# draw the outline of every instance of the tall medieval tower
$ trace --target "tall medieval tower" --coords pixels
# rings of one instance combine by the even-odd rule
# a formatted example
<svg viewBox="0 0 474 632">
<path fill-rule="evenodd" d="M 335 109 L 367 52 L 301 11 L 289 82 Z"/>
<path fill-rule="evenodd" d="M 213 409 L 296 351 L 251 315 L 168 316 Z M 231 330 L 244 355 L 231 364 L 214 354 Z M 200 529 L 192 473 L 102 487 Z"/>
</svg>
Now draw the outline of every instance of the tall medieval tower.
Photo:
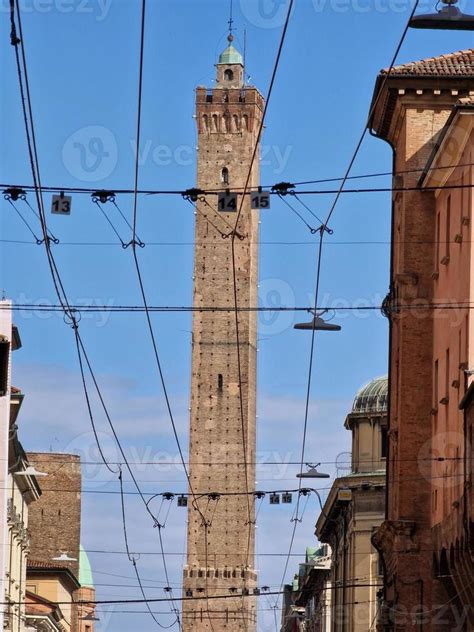
<svg viewBox="0 0 474 632">
<path fill-rule="evenodd" d="M 234 305 L 234 278 L 239 309 L 257 305 L 259 211 L 251 209 L 250 196 L 245 196 L 234 242 L 234 261 L 232 257 L 232 231 L 238 212 L 220 212 L 216 196 L 208 195 L 198 201 L 196 211 L 194 281 L 194 307 L 199 308 L 224 308 L 217 311 L 195 311 L 193 324 L 190 435 L 190 478 L 194 497 L 189 500 L 187 563 L 184 572 L 184 596 L 201 598 L 183 602 L 183 632 L 218 631 L 222 630 L 254 632 L 256 628 L 256 572 L 254 568 L 255 519 L 256 379 L 257 322 L 255 312 L 238 311 L 238 333 Z M 245 85 L 243 58 L 232 44 L 233 37 L 229 34 L 229 45 L 219 58 L 216 84 L 212 91 L 200 86 L 197 90 L 196 113 L 198 132 L 198 188 L 205 191 L 226 190 L 242 192 L 250 172 L 249 188 L 259 186 L 259 151 L 251 166 L 263 113 L 264 101 L 257 89 Z M 238 195 L 237 210 L 243 202 Z"/>
</svg>

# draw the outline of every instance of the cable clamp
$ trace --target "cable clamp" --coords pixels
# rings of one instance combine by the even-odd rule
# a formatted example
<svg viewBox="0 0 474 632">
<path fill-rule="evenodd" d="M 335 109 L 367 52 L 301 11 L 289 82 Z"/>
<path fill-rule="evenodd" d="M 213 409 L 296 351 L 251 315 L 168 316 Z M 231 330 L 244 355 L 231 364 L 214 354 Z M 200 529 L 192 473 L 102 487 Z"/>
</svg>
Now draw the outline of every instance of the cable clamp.
<svg viewBox="0 0 474 632">
<path fill-rule="evenodd" d="M 75 308 L 66 308 L 63 319 L 66 324 L 71 326 L 71 328 L 77 331 L 79 323 L 82 318 L 80 311 Z"/>
<path fill-rule="evenodd" d="M 115 202 L 115 192 L 111 191 L 103 190 L 99 190 L 92 193 L 91 196 L 93 202 L 96 203 L 100 202 L 100 203 L 104 204 L 108 202 Z"/>
<path fill-rule="evenodd" d="M 6 188 L 3 192 L 4 199 L 9 201 L 25 200 L 26 198 L 26 193 L 23 189 L 16 187 Z"/>
<path fill-rule="evenodd" d="M 275 193 L 279 195 L 284 196 L 288 194 L 295 194 L 294 189 L 295 185 L 291 183 L 285 182 L 280 182 L 282 183 L 275 184 L 271 189 L 272 193 Z"/>
<path fill-rule="evenodd" d="M 329 228 L 326 224 L 322 224 L 318 229 L 312 229 L 311 232 L 320 232 L 321 234 L 325 232 L 326 232 L 330 235 L 334 234 L 334 230 Z"/>
<path fill-rule="evenodd" d="M 198 201 L 198 200 L 204 193 L 204 191 L 200 189 L 196 188 L 190 188 L 181 193 L 183 199 L 190 201 L 194 203 Z"/>
<path fill-rule="evenodd" d="M 139 239 L 132 239 L 130 242 L 126 243 L 122 243 L 122 247 L 123 249 L 127 249 L 130 246 L 140 246 L 138 247 L 143 248 L 147 245 L 145 243 L 138 238 Z"/>
</svg>

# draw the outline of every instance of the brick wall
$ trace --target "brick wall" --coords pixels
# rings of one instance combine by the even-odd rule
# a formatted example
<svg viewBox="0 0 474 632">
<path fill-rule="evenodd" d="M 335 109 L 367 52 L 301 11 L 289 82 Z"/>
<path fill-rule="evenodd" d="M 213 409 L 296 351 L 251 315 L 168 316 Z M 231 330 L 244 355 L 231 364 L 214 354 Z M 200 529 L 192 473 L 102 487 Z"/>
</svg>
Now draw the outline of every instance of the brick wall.
<svg viewBox="0 0 474 632">
<path fill-rule="evenodd" d="M 30 559 L 52 563 L 53 557 L 57 557 L 66 552 L 71 557 L 79 560 L 80 535 L 81 523 L 81 472 L 80 457 L 76 455 L 55 453 L 28 453 L 29 462 L 39 470 L 49 475 L 40 479 L 41 483 L 42 495 L 39 500 L 31 505 L 29 512 L 29 529 L 31 536 L 31 549 L 29 555 Z M 79 578 L 79 561 L 64 563 L 75 575 Z"/>
<path fill-rule="evenodd" d="M 234 311 L 195 312 L 193 324 L 190 439 L 190 473 L 193 490 L 197 496 L 211 492 L 253 492 L 255 487 L 256 398 L 256 353 L 257 331 L 255 313 L 239 312 L 240 376 L 237 358 L 237 334 Z M 190 501 L 188 532 L 188 557 L 184 577 L 185 596 L 191 590 L 194 597 L 224 595 L 231 598 L 183 604 L 184 631 L 212 630 L 211 619 L 218 630 L 255 630 L 255 598 L 232 597 L 233 592 L 252 591 L 256 585 L 254 566 L 254 496 L 236 495 L 209 501 L 206 495 L 199 503 L 200 514 Z M 263 99 L 255 88 L 232 88 L 198 89 L 196 114 L 199 137 L 197 186 L 204 190 L 229 188 L 234 191 L 245 187 L 263 108 Z M 227 235 L 232 231 L 238 213 L 217 212 L 217 196 L 207 196 L 207 204 L 200 200 L 197 205 L 195 236 L 194 306 L 234 308 L 234 291 L 231 237 L 223 238 L 221 232 Z M 257 305 L 258 248 L 258 211 L 250 209 L 250 200 L 246 196 L 237 230 L 239 234 L 234 243 L 237 294 L 239 308 Z M 248 184 L 253 188 L 259 184 L 258 152 Z M 248 463 L 246 480 L 244 460 Z"/>
</svg>

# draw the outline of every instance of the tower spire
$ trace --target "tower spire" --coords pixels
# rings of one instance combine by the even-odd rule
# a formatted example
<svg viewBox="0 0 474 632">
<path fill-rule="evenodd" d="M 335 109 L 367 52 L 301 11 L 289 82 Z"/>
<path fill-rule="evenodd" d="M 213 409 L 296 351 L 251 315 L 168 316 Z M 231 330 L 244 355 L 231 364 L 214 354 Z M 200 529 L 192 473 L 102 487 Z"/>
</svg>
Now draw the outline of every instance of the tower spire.
<svg viewBox="0 0 474 632">
<path fill-rule="evenodd" d="M 234 40 L 233 29 L 233 22 L 234 24 L 233 15 L 233 0 L 230 0 L 230 15 L 228 23 L 229 27 L 228 41 L 231 42 Z"/>
</svg>

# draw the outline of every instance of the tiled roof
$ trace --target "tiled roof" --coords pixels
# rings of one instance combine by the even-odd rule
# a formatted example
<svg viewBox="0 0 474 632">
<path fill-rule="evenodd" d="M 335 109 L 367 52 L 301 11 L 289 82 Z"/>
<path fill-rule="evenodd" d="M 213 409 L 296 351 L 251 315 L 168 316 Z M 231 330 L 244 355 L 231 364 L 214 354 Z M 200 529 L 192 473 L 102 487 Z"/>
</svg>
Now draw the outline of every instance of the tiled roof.
<svg viewBox="0 0 474 632">
<path fill-rule="evenodd" d="M 30 559 L 28 559 L 27 563 L 27 567 L 33 569 L 37 569 L 60 570 L 67 570 L 67 567 L 65 567 L 60 564 L 55 564 L 50 562 Z"/>
<path fill-rule="evenodd" d="M 474 77 L 474 48 L 426 59 L 397 66 L 392 69 L 391 76 L 417 77 Z M 388 70 L 384 69 L 381 74 L 387 74 Z"/>
</svg>

